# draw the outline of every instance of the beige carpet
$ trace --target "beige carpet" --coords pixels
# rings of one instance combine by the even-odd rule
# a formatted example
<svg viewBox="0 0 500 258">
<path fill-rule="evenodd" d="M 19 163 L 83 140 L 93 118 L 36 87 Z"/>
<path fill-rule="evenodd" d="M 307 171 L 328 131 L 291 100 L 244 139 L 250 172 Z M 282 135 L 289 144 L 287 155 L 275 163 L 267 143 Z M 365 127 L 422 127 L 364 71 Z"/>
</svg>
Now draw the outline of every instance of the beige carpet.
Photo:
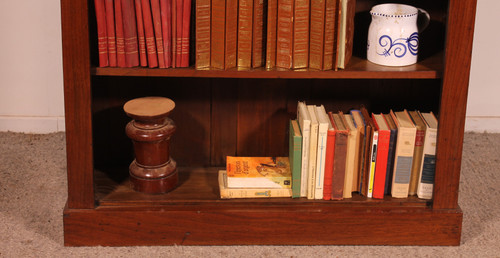
<svg viewBox="0 0 500 258">
<path fill-rule="evenodd" d="M 225 246 L 208 247 L 176 246 L 154 247 L 63 247 L 63 236 L 62 211 L 67 197 L 66 188 L 65 134 L 33 135 L 10 133 L 0 133 L 0 257 L 312 257 L 472 257 L 500 257 L 500 169 L 498 168 L 500 156 L 500 134 L 485 134 L 467 133 L 465 137 L 459 203 L 464 212 L 462 243 L 460 247 L 435 247 L 345 246 Z"/>
</svg>

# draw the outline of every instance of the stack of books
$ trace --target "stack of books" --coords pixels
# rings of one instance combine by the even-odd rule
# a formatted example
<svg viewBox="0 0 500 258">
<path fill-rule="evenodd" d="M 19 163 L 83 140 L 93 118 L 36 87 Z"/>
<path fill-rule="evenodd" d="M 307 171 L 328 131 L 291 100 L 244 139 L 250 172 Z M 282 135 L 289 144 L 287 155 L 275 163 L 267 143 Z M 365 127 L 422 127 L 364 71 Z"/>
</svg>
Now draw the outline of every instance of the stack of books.
<svg viewBox="0 0 500 258">
<path fill-rule="evenodd" d="M 135 67 L 139 66 L 153 68 L 189 67 L 189 51 L 191 4 L 191 0 L 94 0 L 97 23 L 99 67 Z"/>
<path fill-rule="evenodd" d="M 204 69 L 208 68 L 225 69 L 237 68 L 244 69 L 262 67 L 269 69 L 277 68 L 298 69 L 309 68 L 323 70 L 342 68 L 348 63 L 352 53 L 352 41 L 354 28 L 355 0 L 198 0 L 196 4 L 195 18 L 196 28 L 196 44 L 195 65 L 196 69 Z"/>
</svg>

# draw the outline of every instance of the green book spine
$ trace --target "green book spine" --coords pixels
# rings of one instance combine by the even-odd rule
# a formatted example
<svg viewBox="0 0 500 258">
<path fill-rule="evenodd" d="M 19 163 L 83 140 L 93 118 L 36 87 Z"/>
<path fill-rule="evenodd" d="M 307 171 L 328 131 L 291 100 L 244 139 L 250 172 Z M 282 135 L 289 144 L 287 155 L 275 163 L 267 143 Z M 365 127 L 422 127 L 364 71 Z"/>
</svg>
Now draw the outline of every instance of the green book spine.
<svg viewBox="0 0 500 258">
<path fill-rule="evenodd" d="M 292 198 L 299 198 L 301 191 L 301 172 L 302 152 L 301 147 L 302 149 L 302 136 L 298 124 L 296 120 L 290 120 L 289 141 L 289 157 L 292 176 Z"/>
</svg>

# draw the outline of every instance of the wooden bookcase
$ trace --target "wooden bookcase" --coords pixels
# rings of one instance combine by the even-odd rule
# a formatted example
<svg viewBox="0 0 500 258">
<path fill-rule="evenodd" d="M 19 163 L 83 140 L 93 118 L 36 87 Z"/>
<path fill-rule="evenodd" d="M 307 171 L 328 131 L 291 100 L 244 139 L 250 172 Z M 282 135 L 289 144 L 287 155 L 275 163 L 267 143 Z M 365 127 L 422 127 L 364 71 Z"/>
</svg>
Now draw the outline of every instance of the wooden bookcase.
<svg viewBox="0 0 500 258">
<path fill-rule="evenodd" d="M 67 155 L 68 200 L 64 212 L 65 245 L 73 246 L 88 245 L 243 245 L 252 244 L 275 245 L 323 245 L 327 244 L 382 245 L 459 245 L 463 215 L 458 203 L 458 195 L 463 137 L 475 14 L 476 0 L 429 0 L 399 1 L 424 8 L 431 13 L 432 22 L 421 38 L 421 60 L 418 64 L 399 68 L 383 67 L 366 62 L 363 53 L 369 18 L 366 14 L 372 5 L 385 1 L 357 0 L 356 26 L 354 56 L 344 71 L 238 70 L 153 69 L 141 68 L 97 68 L 97 62 L 93 0 L 61 0 Z M 332 111 L 365 105 L 372 112 L 386 112 L 390 109 L 416 109 L 435 112 L 440 117 L 434 197 L 431 202 L 415 198 L 374 200 L 358 196 L 342 201 L 314 201 L 302 199 L 267 199 L 219 200 L 216 172 L 223 166 L 225 155 L 286 155 L 288 146 L 286 137 L 288 120 L 294 116 L 298 99 L 313 104 L 323 104 Z M 124 127 L 129 120 L 121 108 L 128 99 L 150 95 L 166 96 L 176 101 L 176 108 L 171 116 L 179 128 L 172 138 L 171 154 L 179 166 L 181 184 L 175 191 L 162 195 L 147 195 L 133 192 L 128 184 L 128 165 L 133 159 L 131 141 L 125 136 Z"/>
</svg>

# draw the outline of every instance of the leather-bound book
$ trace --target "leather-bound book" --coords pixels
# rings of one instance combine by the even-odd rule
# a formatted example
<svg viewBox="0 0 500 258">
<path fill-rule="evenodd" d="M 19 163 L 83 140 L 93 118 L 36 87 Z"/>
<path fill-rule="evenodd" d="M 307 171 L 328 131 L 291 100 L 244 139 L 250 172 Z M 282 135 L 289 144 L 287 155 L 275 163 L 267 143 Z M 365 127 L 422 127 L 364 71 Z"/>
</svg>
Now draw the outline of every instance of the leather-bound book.
<svg viewBox="0 0 500 258">
<path fill-rule="evenodd" d="M 419 181 L 422 162 L 424 145 L 424 141 L 426 133 L 426 125 L 424 121 L 418 111 L 408 111 L 409 114 L 416 128 L 416 135 L 413 159 L 411 176 L 409 190 L 409 195 L 412 196 L 417 194 L 417 189 Z"/>
<path fill-rule="evenodd" d="M 189 56 L 190 34 L 190 29 L 191 7 L 191 0 L 183 0 L 182 26 L 181 49 L 181 59 L 179 65 L 181 67 L 188 67 L 189 65 Z"/>
<path fill-rule="evenodd" d="M 250 68 L 252 63 L 252 52 L 253 16 L 253 0 L 239 0 L 238 15 L 238 27 L 237 50 L 237 66 L 243 68 Z"/>
<path fill-rule="evenodd" d="M 148 65 L 151 69 L 158 66 L 158 58 L 156 50 L 155 34 L 154 30 L 150 4 L 149 0 L 141 0 L 141 4 L 143 20 L 145 36 L 146 47 L 147 53 Z"/>
<path fill-rule="evenodd" d="M 225 33 L 225 47 L 224 45 L 225 55 L 224 68 L 226 69 L 233 68 L 237 66 L 237 52 L 238 20 L 237 15 L 238 17 L 238 0 L 226 0 L 226 7 L 225 12 L 226 10 Z"/>
<path fill-rule="evenodd" d="M 159 68 L 166 68 L 165 64 L 164 55 L 163 41 L 162 32 L 161 17 L 159 0 L 151 0 L 151 8 L 153 21 L 155 40 L 156 44 L 156 48 L 158 60 L 158 64 Z"/>
<path fill-rule="evenodd" d="M 252 31 L 253 29 L 252 42 L 252 67 L 260 67 L 264 65 L 263 48 L 264 39 L 263 35 L 264 29 L 264 0 L 254 0 L 253 9 L 253 26 Z M 305 1 L 307 0 L 302 0 Z"/>
<path fill-rule="evenodd" d="M 309 0 L 294 0 L 293 25 L 293 35 L 292 58 L 292 68 L 295 69 L 307 68 L 309 63 L 309 18 L 310 4 Z"/>
<path fill-rule="evenodd" d="M 96 14 L 97 24 L 98 53 L 99 59 L 99 67 L 105 67 L 109 65 L 108 52 L 107 36 L 106 27 L 106 17 L 104 0 L 94 0 Z"/>
<path fill-rule="evenodd" d="M 329 70 L 333 69 L 334 65 L 334 60 L 337 56 L 335 54 L 337 50 L 336 43 L 336 35 L 338 15 L 338 8 L 339 0 L 325 0 L 325 17 L 324 38 L 323 61 L 323 65 L 322 70 Z"/>
<path fill-rule="evenodd" d="M 122 12 L 122 0 L 115 0 L 115 31 L 116 39 L 117 59 L 117 63 L 118 67 L 126 67 L 125 46 L 123 19 Z"/>
<path fill-rule="evenodd" d="M 172 0 L 160 0 L 160 11 L 162 30 L 163 46 L 165 67 L 167 68 L 171 67 L 172 60 L 171 55 L 172 55 L 171 32 L 172 7 Z"/>
<path fill-rule="evenodd" d="M 196 0 L 196 21 L 196 28 L 195 35 L 196 33 L 195 52 L 195 68 L 198 69 L 206 68 L 210 67 L 210 51 L 211 43 L 210 45 L 211 25 L 211 0 Z"/>
<path fill-rule="evenodd" d="M 226 8 L 225 0 L 212 0 L 212 15 L 211 28 L 212 26 L 211 35 L 211 67 L 219 69 L 224 69 L 225 67 L 224 60 L 225 62 L 225 22 L 226 18 L 225 13 L 225 6 Z"/>
<path fill-rule="evenodd" d="M 141 1 L 139 0 L 135 0 L 135 7 L 137 26 L 138 39 L 139 55 L 139 60 L 140 66 L 146 67 L 148 65 L 147 61 L 146 44 L 145 40 L 144 27 L 142 10 Z"/>
<path fill-rule="evenodd" d="M 176 62 L 176 67 L 180 67 L 181 66 L 182 54 L 182 47 L 183 23 L 184 19 L 183 16 L 183 12 L 184 0 L 172 0 L 177 2 L 176 3 L 176 49 L 175 53 L 176 57 L 175 64 Z"/>
<path fill-rule="evenodd" d="M 138 43 L 136 21 L 135 14 L 135 10 L 134 6 L 135 6 L 134 0 L 122 0 L 122 14 L 124 33 L 125 54 L 126 66 L 131 67 L 139 66 L 139 56 Z"/>
<path fill-rule="evenodd" d="M 115 30 L 114 9 L 114 5 L 113 0 L 104 0 L 105 2 L 106 24 L 107 41 L 108 53 L 108 58 L 109 66 L 112 67 L 116 67 L 117 65 L 116 52 L 116 43 Z"/>
<path fill-rule="evenodd" d="M 325 0 L 311 0 L 311 13 L 310 36 L 309 63 L 309 67 L 315 69 L 321 70 L 323 69 L 325 38 L 326 37 L 325 30 Z"/>
<path fill-rule="evenodd" d="M 267 13 L 266 48 L 266 69 L 273 69 L 276 65 L 276 54 L 277 20 L 277 6 L 278 0 L 268 0 L 267 5 Z"/>
<path fill-rule="evenodd" d="M 277 29 L 277 39 L 276 62 L 276 66 L 282 68 L 286 68 L 290 69 L 292 67 L 293 33 L 293 20 L 294 0 L 278 0 L 278 6 Z"/>
<path fill-rule="evenodd" d="M 332 189 L 331 200 L 343 200 L 343 194 L 345 177 L 346 163 L 347 149 L 348 131 L 344 124 L 342 117 L 343 117 L 343 113 L 341 112 L 338 113 L 329 113 L 330 118 L 332 122 L 336 132 L 335 141 L 335 148 L 334 152 L 335 154 L 333 163 L 332 184 Z"/>
</svg>

